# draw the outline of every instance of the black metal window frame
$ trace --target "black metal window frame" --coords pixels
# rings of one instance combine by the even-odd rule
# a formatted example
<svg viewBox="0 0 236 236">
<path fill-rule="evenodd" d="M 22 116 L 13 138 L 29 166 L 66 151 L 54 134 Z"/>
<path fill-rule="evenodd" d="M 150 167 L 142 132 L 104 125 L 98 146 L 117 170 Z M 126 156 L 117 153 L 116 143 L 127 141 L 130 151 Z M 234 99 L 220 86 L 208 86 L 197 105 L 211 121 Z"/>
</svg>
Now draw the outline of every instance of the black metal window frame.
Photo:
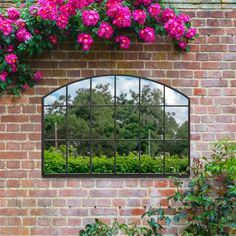
<svg viewBox="0 0 236 236">
<path fill-rule="evenodd" d="M 190 98 L 181 92 L 176 89 L 157 81 L 143 77 L 128 75 L 116 74 L 114 75 L 104 75 L 88 77 L 74 81 L 54 90 L 48 94 L 42 97 L 42 154 L 41 171 L 42 177 L 47 178 L 73 178 L 77 177 L 84 178 L 139 178 L 165 178 L 171 176 L 175 176 L 181 178 L 188 178 L 190 175 L 190 170 L 183 174 L 171 173 L 165 173 L 165 163 L 166 157 L 165 152 L 167 152 L 166 146 L 166 142 L 184 141 L 188 142 L 188 167 L 190 167 L 190 155 L 191 151 L 190 146 Z M 164 150 L 164 158 L 163 173 L 139 173 L 132 173 L 128 174 L 124 173 L 116 173 L 116 141 L 137 141 L 139 145 L 139 171 L 140 169 L 141 150 L 140 147 L 141 141 L 147 141 L 147 139 L 140 139 L 140 109 L 139 112 L 139 139 L 117 139 L 116 134 L 116 119 L 114 119 L 114 140 L 104 139 L 92 139 L 91 127 L 92 115 L 91 111 L 93 107 L 114 107 L 115 113 L 115 118 L 117 113 L 117 107 L 124 106 L 116 103 L 117 98 L 116 95 L 116 85 L 117 77 L 127 77 L 132 78 L 139 79 L 139 102 L 137 105 L 133 105 L 133 107 L 163 107 L 163 139 L 150 139 L 150 141 L 154 141 L 163 142 Z M 90 138 L 85 140 L 86 139 L 76 139 L 78 141 L 90 141 L 90 173 L 86 174 L 74 173 L 68 173 L 68 142 L 75 139 L 68 139 L 68 108 L 74 106 L 68 104 L 68 87 L 73 84 L 80 82 L 86 80 L 90 80 L 90 105 L 83 105 L 90 108 Z M 50 105 L 45 105 L 44 101 L 46 97 L 63 88 L 66 88 L 66 104 L 57 107 L 66 107 L 66 115 L 65 120 L 66 124 L 66 139 L 44 139 L 44 111 L 46 107 L 50 107 Z M 114 141 L 114 173 L 110 174 L 96 174 L 92 173 L 92 141 Z M 167 107 L 183 107 L 188 108 L 188 139 L 166 139 L 165 135 L 166 125 L 165 116 L 165 112 Z M 44 172 L 44 149 L 45 141 L 66 141 L 66 173 L 62 173 L 50 174 Z M 114 77 L 114 105 L 92 105 L 92 79 L 100 77 Z M 156 83 L 163 86 L 163 99 L 164 101 L 162 105 L 140 105 L 141 89 L 141 80 L 145 80 Z M 188 100 L 188 105 L 169 105 L 165 104 L 166 98 L 166 88 L 168 88 L 183 96 Z"/>
</svg>

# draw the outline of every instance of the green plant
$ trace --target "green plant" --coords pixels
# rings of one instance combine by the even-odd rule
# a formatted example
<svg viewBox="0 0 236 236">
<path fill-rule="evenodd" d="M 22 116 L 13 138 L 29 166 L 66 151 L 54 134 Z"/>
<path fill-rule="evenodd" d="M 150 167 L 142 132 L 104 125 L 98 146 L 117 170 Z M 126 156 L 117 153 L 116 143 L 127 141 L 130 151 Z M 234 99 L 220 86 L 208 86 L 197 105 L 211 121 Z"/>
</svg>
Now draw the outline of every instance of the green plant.
<svg viewBox="0 0 236 236">
<path fill-rule="evenodd" d="M 163 227 L 161 223 L 165 223 L 168 227 L 172 222 L 179 223 L 185 223 L 186 227 L 183 229 L 182 236 L 228 236 L 236 234 L 236 144 L 228 142 L 220 142 L 215 145 L 212 156 L 210 160 L 203 158 L 203 161 L 195 160 L 192 169 L 193 176 L 189 182 L 187 190 L 183 189 L 183 182 L 176 178 L 173 179 L 176 190 L 175 194 L 168 199 L 173 201 L 173 205 L 168 207 L 175 209 L 175 214 L 171 217 L 165 216 L 165 209 L 151 209 L 144 214 L 142 218 L 147 217 L 147 226 L 128 225 L 115 222 L 111 228 L 97 220 L 94 224 L 87 225 L 85 229 L 80 231 L 80 236 L 95 235 L 95 236 L 108 235 L 116 235 L 120 229 L 128 236 L 162 236 L 161 231 Z M 109 230 L 104 233 L 99 233 L 103 231 L 96 231 L 99 226 Z M 91 229 L 94 234 L 88 234 Z M 116 230 L 114 232 L 114 226 Z"/>
<path fill-rule="evenodd" d="M 236 233 L 236 159 L 236 145 L 228 142 L 221 142 L 216 144 L 212 156 L 212 160 L 204 159 L 204 163 L 196 159 L 192 168 L 193 176 L 190 181 L 188 186 L 188 190 L 182 192 L 183 183 L 177 179 L 175 179 L 174 183 L 177 188 L 175 195 L 169 198 L 176 202 L 180 202 L 181 206 L 177 210 L 177 212 L 173 219 L 176 223 L 184 219 L 187 225 L 187 226 L 184 230 L 183 236 L 194 236 L 198 235 L 205 236 L 213 236 L 217 235 L 222 236 L 228 236 L 231 234 Z"/>
<path fill-rule="evenodd" d="M 169 225 L 171 223 L 171 219 L 167 216 L 165 216 L 163 209 L 158 208 L 160 209 L 151 209 L 142 215 L 142 218 L 146 218 L 147 224 L 147 226 L 140 226 L 133 224 L 129 225 L 125 224 L 120 224 L 116 221 L 110 226 L 102 222 L 97 219 L 96 218 L 95 223 L 86 225 L 84 229 L 80 231 L 79 235 L 82 236 L 105 236 L 116 235 L 121 231 L 127 235 L 130 236 L 151 236 L 153 235 L 158 236 L 162 236 L 161 231 L 164 229 L 162 225 L 163 224 Z"/>
<path fill-rule="evenodd" d="M 66 160 L 65 157 L 65 146 L 61 145 L 58 149 L 52 147 L 44 151 L 44 170 L 46 174 L 55 173 L 65 173 Z M 116 169 L 117 173 L 139 173 L 139 164 L 138 166 L 139 159 L 138 154 L 130 152 L 129 155 L 122 155 L 116 154 Z M 68 173 L 90 173 L 90 156 L 74 156 L 71 148 L 69 152 L 68 163 Z M 103 155 L 101 156 L 96 156 L 92 158 L 92 173 L 114 173 L 114 157 L 108 157 Z M 142 173 L 163 173 L 163 157 L 156 157 L 154 158 L 146 154 L 141 157 L 141 169 Z M 166 173 L 176 173 L 180 174 L 182 173 L 186 173 L 188 165 L 188 158 L 186 157 L 181 158 L 177 156 L 171 156 L 167 158 L 166 157 L 165 166 Z"/>
</svg>

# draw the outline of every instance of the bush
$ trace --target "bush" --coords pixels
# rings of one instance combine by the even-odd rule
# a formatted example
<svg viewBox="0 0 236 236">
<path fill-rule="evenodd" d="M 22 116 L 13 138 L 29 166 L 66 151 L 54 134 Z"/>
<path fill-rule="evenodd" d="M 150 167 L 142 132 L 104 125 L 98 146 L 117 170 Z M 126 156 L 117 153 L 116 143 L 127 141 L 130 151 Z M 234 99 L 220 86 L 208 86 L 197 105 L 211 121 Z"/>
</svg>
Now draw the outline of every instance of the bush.
<svg viewBox="0 0 236 236">
<path fill-rule="evenodd" d="M 160 223 L 165 223 L 167 227 L 171 222 L 184 224 L 186 225 L 181 234 L 183 236 L 225 236 L 236 235 L 236 144 L 225 142 L 221 142 L 216 145 L 210 160 L 203 158 L 203 161 L 195 160 L 193 164 L 192 171 L 193 176 L 189 182 L 188 189 L 184 188 L 183 183 L 174 177 L 174 184 L 176 187 L 176 193 L 168 199 L 173 201 L 173 206 L 167 206 L 174 209 L 175 215 L 171 217 L 165 216 L 165 209 L 151 209 L 145 213 L 142 218 L 146 216 L 147 226 L 130 225 L 114 223 L 111 227 L 97 220 L 92 224 L 86 225 L 84 229 L 80 231 L 79 236 L 91 236 L 89 235 L 99 236 L 103 235 L 106 236 L 117 235 L 120 229 L 128 236 L 162 236 L 162 231 L 163 227 Z"/>
<path fill-rule="evenodd" d="M 66 167 L 65 149 L 62 145 L 58 150 L 54 148 L 49 149 L 44 151 L 44 172 L 50 174 L 61 173 L 65 173 Z M 116 173 L 139 173 L 139 158 L 137 153 L 131 153 L 128 155 L 116 155 Z M 154 157 L 144 154 L 141 159 L 141 173 L 163 173 L 164 166 L 163 164 L 164 162 L 163 157 Z M 75 157 L 70 153 L 68 160 L 68 173 L 90 173 L 90 156 L 79 156 Z M 96 174 L 107 173 L 114 173 L 114 157 L 99 156 L 101 157 L 92 157 L 92 172 Z M 177 156 L 171 156 L 166 158 L 165 163 L 165 167 L 166 173 L 186 173 L 188 165 L 188 157 L 181 158 Z"/>
</svg>

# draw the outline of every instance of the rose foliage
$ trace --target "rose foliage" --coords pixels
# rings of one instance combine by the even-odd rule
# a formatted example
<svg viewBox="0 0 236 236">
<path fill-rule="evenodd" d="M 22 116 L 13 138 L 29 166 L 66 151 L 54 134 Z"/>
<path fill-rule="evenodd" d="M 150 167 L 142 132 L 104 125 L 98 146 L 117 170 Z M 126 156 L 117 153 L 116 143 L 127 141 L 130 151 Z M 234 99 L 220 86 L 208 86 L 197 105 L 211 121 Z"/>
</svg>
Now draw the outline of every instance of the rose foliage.
<svg viewBox="0 0 236 236">
<path fill-rule="evenodd" d="M 197 37 L 196 29 L 191 27 L 190 18 L 188 15 L 182 14 L 172 7 L 165 5 L 162 1 L 144 0 L 138 0 L 134 1 L 128 0 L 83 0 L 79 1 L 75 0 L 39 0 L 35 3 L 27 1 L 23 4 L 16 0 L 17 8 L 11 7 L 5 10 L 0 10 L 0 93 L 7 91 L 11 94 L 19 95 L 21 91 L 33 86 L 43 78 L 43 73 L 36 71 L 32 71 L 30 67 L 25 61 L 35 55 L 39 54 L 44 50 L 52 49 L 61 40 L 73 39 L 77 48 L 82 48 L 83 51 L 88 52 L 96 41 L 108 44 L 114 44 L 123 49 L 129 49 L 131 42 L 130 33 L 135 32 L 140 40 L 146 43 L 152 43 L 156 41 L 156 35 L 167 36 L 172 39 L 175 46 L 181 51 L 190 51 L 189 42 Z"/>
</svg>

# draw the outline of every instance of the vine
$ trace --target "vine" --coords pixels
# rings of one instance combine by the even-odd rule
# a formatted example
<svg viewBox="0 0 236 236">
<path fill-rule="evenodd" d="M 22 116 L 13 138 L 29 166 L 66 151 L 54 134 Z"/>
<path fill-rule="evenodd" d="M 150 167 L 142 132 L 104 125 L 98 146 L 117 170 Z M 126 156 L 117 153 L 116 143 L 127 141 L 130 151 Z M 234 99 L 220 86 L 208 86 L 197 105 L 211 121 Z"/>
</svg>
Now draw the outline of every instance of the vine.
<svg viewBox="0 0 236 236">
<path fill-rule="evenodd" d="M 135 32 L 140 40 L 146 43 L 154 43 L 157 35 L 170 37 L 178 50 L 183 51 L 190 51 L 189 42 L 193 40 L 198 36 L 195 28 L 191 27 L 190 17 L 177 11 L 174 7 L 166 5 L 162 1 L 146 0 L 138 0 L 134 1 L 128 0 L 84 0 L 80 1 L 74 0 L 38 0 L 37 3 L 16 1 L 17 8 L 11 7 L 0 12 L 0 94 L 7 92 L 19 96 L 21 91 L 33 86 L 44 77 L 43 73 L 39 71 L 34 72 L 25 61 L 45 50 L 53 49 L 61 40 L 73 39 L 76 49 L 82 48 L 85 53 L 88 53 L 94 42 L 98 41 L 107 44 L 114 44 L 123 49 L 127 49 L 131 46 L 130 32 Z"/>
</svg>

